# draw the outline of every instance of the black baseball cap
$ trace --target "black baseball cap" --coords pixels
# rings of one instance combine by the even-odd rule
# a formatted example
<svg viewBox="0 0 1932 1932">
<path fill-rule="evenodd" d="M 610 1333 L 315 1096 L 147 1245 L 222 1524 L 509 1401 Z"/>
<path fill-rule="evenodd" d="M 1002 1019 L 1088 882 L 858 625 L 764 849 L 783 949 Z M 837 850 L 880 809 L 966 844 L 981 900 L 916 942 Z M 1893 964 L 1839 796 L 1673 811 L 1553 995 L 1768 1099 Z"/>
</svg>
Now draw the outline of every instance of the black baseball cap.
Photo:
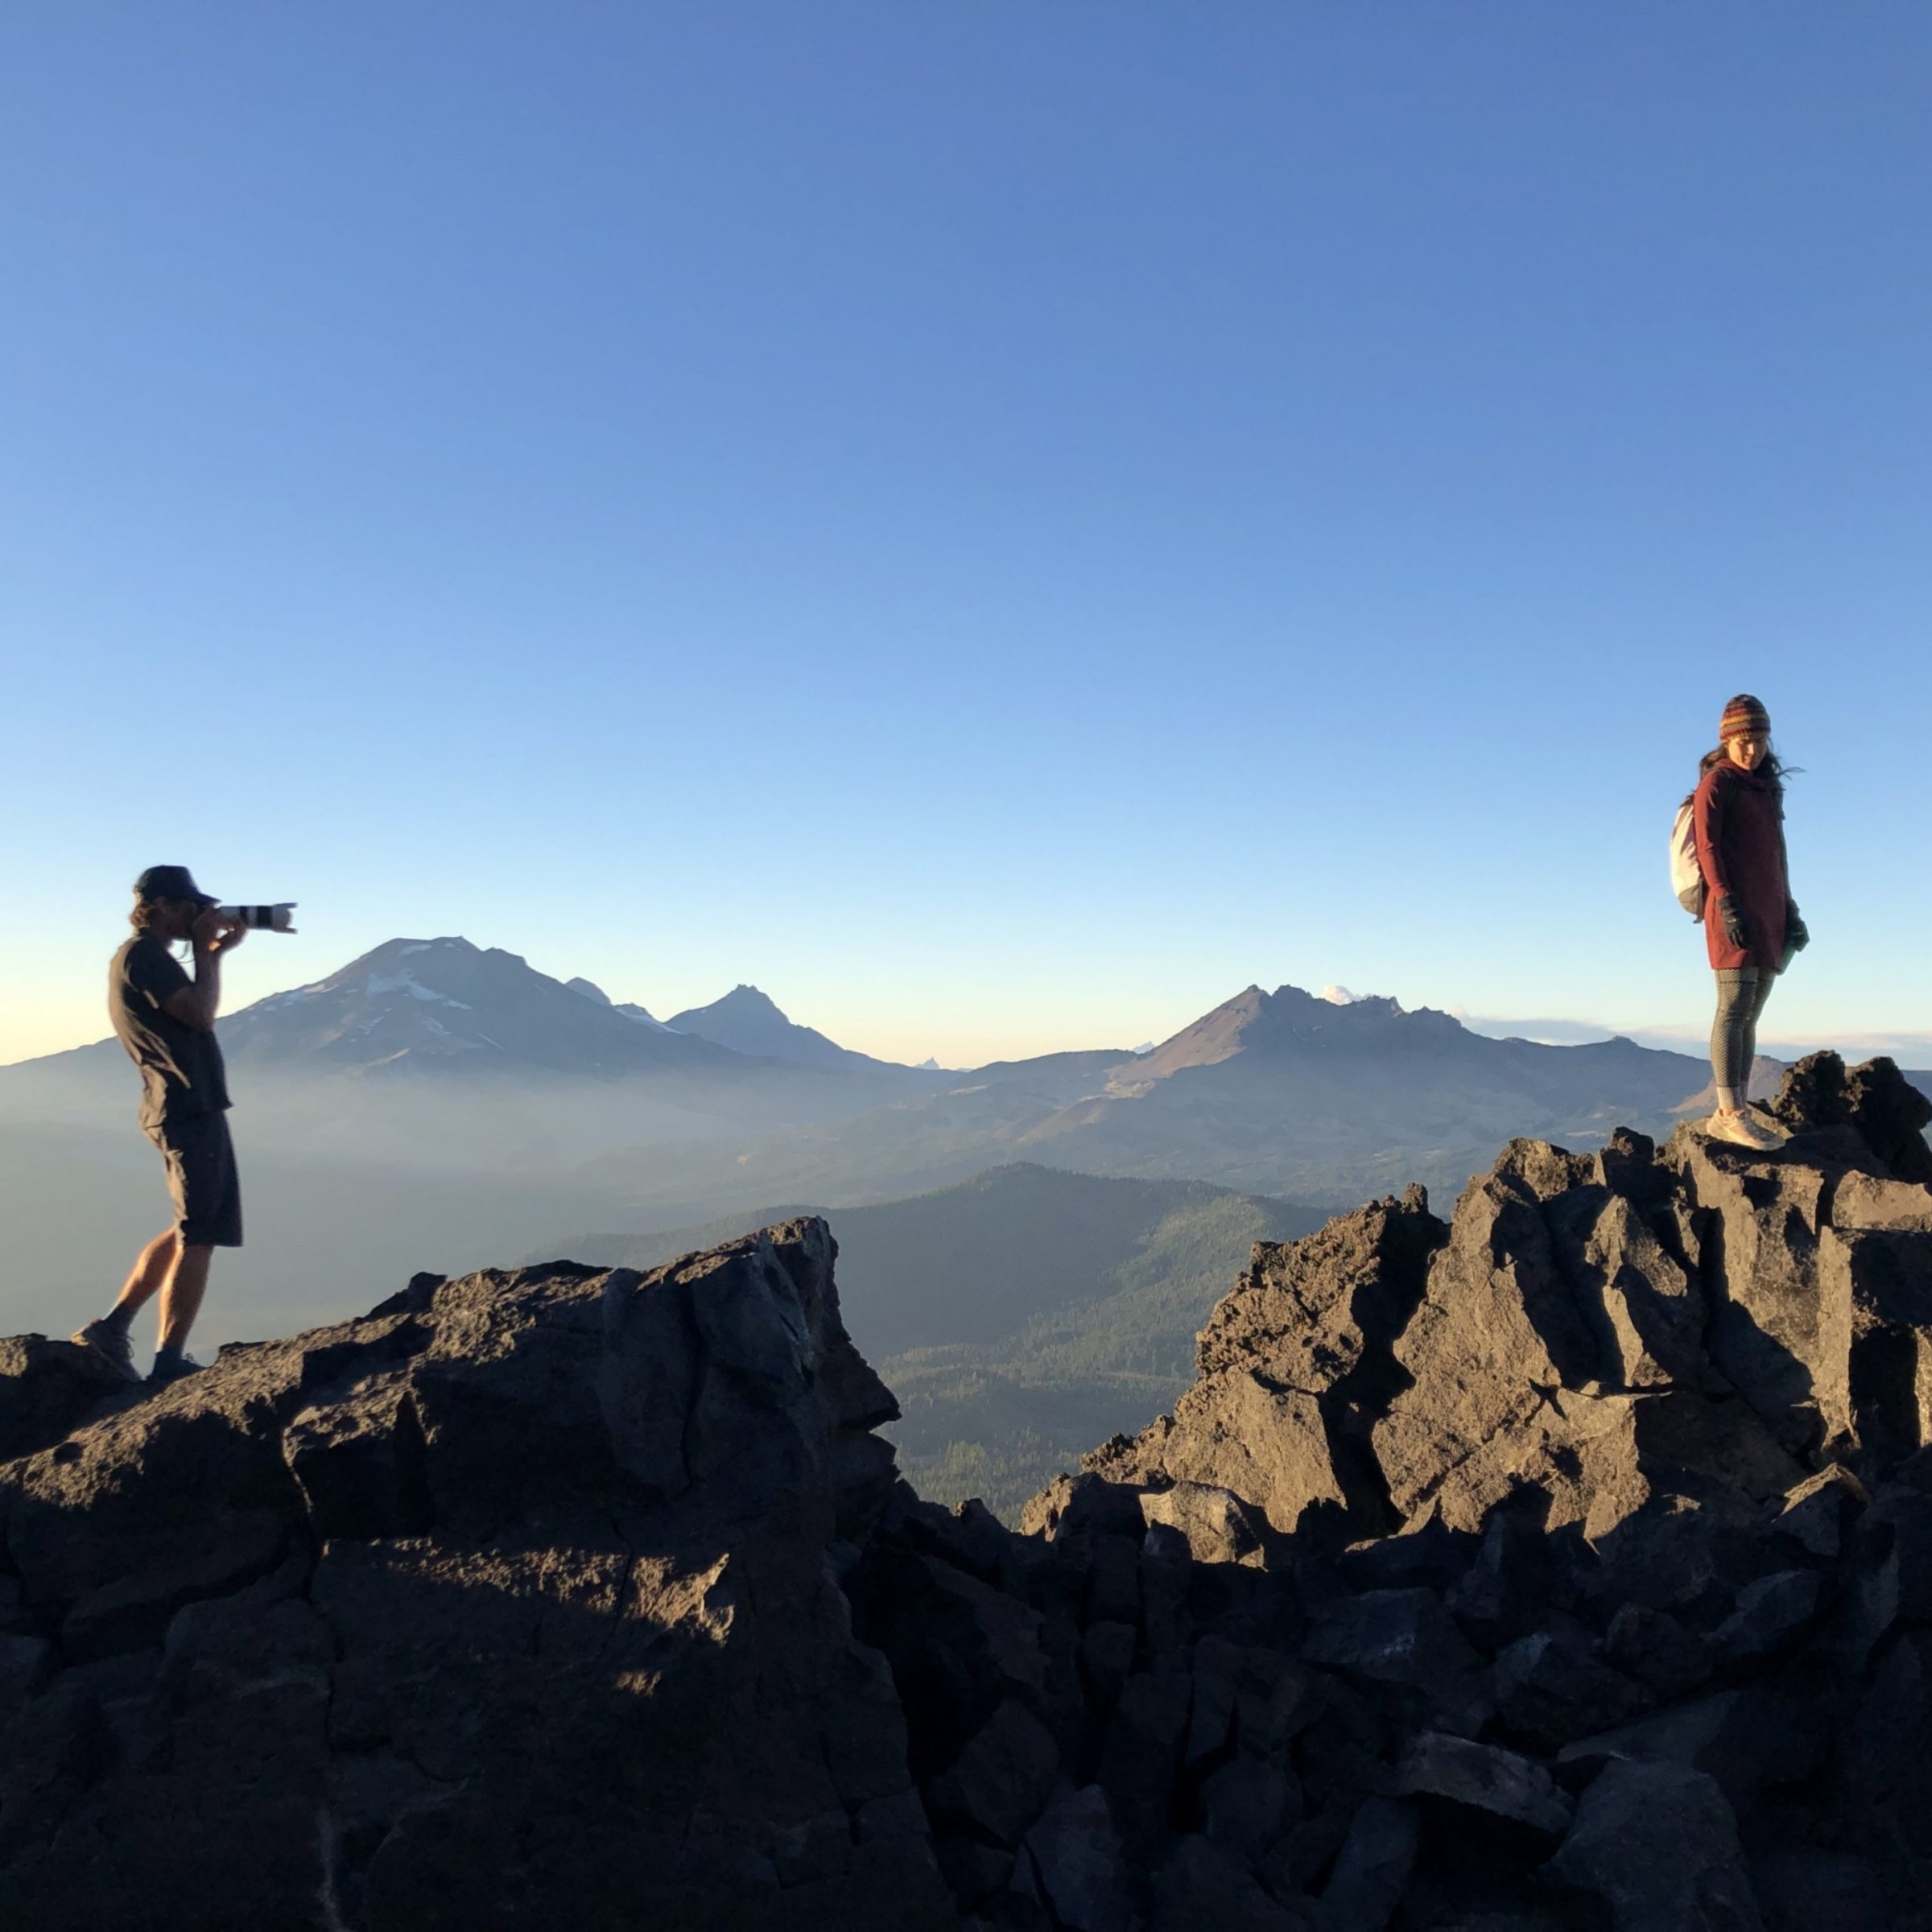
<svg viewBox="0 0 1932 1932">
<path fill-rule="evenodd" d="M 200 890 L 186 866 L 164 865 L 148 867 L 135 881 L 134 890 L 136 898 L 146 903 L 159 900 L 194 901 L 208 906 L 217 903 L 216 898 Z"/>
</svg>

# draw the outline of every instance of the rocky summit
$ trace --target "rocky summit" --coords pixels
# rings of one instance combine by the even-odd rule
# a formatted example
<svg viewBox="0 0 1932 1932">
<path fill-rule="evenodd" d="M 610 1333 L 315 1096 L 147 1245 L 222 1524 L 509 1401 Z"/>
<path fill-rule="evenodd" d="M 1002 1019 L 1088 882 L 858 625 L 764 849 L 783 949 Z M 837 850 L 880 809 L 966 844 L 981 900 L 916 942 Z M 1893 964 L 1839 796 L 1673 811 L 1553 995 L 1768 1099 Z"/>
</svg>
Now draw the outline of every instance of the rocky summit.
<svg viewBox="0 0 1932 1932">
<path fill-rule="evenodd" d="M 557 1266 L 416 1281 L 365 1318 L 283 1342 L 225 1348 L 213 1368 L 158 1393 L 109 1385 L 82 1350 L 34 1336 L 0 1344 L 0 1921 L 50 1932 L 113 1926 L 332 1932 L 1001 1927 L 1030 1932 L 1870 1932 L 1932 1925 L 1932 1169 L 1926 1101 L 1890 1065 L 1815 1056 L 1790 1071 L 1772 1110 L 1789 1137 L 1761 1154 L 1681 1129 L 1663 1146 L 1623 1131 L 1590 1155 L 1519 1140 L 1439 1219 L 1419 1190 L 1373 1203 L 1294 1244 L 1265 1245 L 1199 1337 L 1199 1377 L 1170 1417 L 1099 1448 L 1005 1527 L 981 1507 L 927 1505 L 898 1479 L 884 1427 L 896 1405 L 845 1335 L 824 1224 L 803 1219 L 646 1272 Z"/>
</svg>

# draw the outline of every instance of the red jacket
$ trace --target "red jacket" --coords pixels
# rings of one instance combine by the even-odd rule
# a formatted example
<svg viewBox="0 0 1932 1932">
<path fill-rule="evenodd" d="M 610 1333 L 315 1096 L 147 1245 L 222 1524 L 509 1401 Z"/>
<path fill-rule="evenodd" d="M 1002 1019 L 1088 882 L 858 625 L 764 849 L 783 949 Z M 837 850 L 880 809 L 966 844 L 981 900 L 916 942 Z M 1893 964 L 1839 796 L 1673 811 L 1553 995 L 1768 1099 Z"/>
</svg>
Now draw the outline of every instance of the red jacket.
<svg viewBox="0 0 1932 1932">
<path fill-rule="evenodd" d="M 1748 771 L 1726 759 L 1705 772 L 1695 794 L 1695 829 L 1698 858 L 1707 889 L 1704 916 L 1710 964 L 1717 971 L 1748 967 L 1777 971 L 1782 962 L 1790 894 L 1780 788 L 1768 774 Z M 1744 921 L 1748 943 L 1740 948 L 1728 943 L 1717 902 L 1728 894 Z"/>
</svg>

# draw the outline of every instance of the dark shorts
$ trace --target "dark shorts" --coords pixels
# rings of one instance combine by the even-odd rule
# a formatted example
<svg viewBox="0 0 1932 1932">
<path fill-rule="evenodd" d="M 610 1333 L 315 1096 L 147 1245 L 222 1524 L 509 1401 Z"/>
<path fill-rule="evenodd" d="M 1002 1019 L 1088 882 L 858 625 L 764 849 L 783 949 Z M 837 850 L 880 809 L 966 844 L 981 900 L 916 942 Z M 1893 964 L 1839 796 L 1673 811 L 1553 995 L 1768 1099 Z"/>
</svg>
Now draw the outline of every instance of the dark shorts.
<svg viewBox="0 0 1932 1932">
<path fill-rule="evenodd" d="M 240 1247 L 243 1242 L 238 1175 L 225 1115 L 218 1112 L 198 1117 L 164 1121 L 148 1133 L 164 1158 L 170 1196 L 175 1208 L 178 1236 L 184 1246 Z"/>
</svg>

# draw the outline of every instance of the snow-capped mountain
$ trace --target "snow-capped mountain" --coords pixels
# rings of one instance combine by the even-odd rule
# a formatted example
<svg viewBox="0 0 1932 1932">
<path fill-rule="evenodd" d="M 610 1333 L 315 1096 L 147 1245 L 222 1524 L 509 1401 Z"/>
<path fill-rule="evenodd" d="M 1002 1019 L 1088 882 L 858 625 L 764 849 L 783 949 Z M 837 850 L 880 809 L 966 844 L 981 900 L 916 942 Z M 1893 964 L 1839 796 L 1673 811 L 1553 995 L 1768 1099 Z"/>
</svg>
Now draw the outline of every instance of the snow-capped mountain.
<svg viewBox="0 0 1932 1932">
<path fill-rule="evenodd" d="M 270 996 L 221 1022 L 224 1049 L 233 1061 L 298 1063 L 317 1071 L 446 1070 L 455 1067 L 564 1075 L 615 1075 L 669 1068 L 724 1072 L 744 1059 L 712 1042 L 663 1028 L 641 1008 L 626 1012 L 584 983 L 574 988 L 535 970 L 518 956 L 456 937 L 392 940 L 318 982 Z"/>
</svg>

